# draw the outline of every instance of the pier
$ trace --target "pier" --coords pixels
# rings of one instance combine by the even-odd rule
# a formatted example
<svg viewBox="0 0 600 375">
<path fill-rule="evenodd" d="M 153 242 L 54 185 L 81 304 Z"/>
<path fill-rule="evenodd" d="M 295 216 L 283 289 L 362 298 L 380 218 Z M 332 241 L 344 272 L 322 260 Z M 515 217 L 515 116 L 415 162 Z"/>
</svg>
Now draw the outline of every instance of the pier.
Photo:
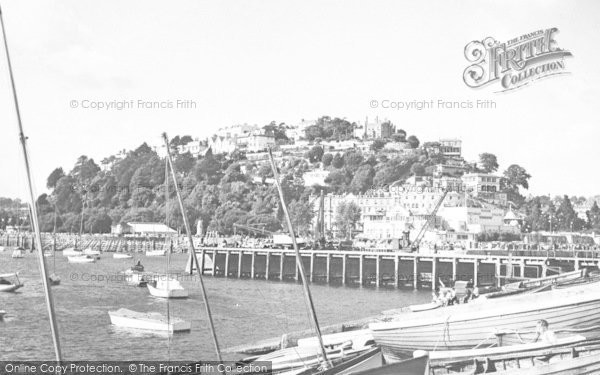
<svg viewBox="0 0 600 375">
<path fill-rule="evenodd" d="M 587 267 L 597 267 L 600 260 L 595 253 L 587 253 L 582 258 L 580 253 L 565 257 L 527 256 L 489 254 L 481 255 L 456 252 L 424 253 L 412 253 L 396 251 L 372 250 L 301 250 L 303 264 L 310 282 L 337 285 L 384 287 L 395 288 L 434 289 L 442 284 L 450 285 L 453 280 L 472 281 L 474 286 L 501 286 L 506 278 L 514 279 L 543 277 Z M 298 282 L 298 273 L 295 263 L 294 251 L 289 249 L 209 248 L 202 248 L 213 261 L 214 265 L 213 277 L 243 278 Z"/>
<path fill-rule="evenodd" d="M 502 286 L 507 278 L 515 279 L 543 277 L 587 267 L 598 267 L 600 260 L 600 252 L 593 250 L 505 250 L 501 251 L 476 249 L 465 251 L 440 251 L 436 253 L 417 253 L 380 249 L 355 249 L 351 250 L 301 250 L 302 259 L 309 280 L 314 283 L 335 285 L 396 288 L 433 289 L 443 284 L 451 285 L 453 280 L 473 281 L 473 286 Z M 299 276 L 295 263 L 295 255 L 293 249 L 255 248 L 221 248 L 196 246 L 197 252 L 203 249 L 216 266 L 211 276 L 245 279 L 298 282 Z M 43 234 L 43 248 L 47 250 L 55 248 L 59 251 L 67 247 L 90 248 L 104 252 L 143 253 L 150 250 L 166 250 L 171 246 L 162 238 L 149 239 L 106 236 L 91 236 L 61 235 L 55 240 L 51 234 Z M 33 250 L 33 241 L 29 234 L 9 235 L 0 236 L 0 246 L 15 247 L 20 246 L 28 250 Z M 187 252 L 186 240 L 176 237 L 172 240 L 174 252 Z"/>
</svg>

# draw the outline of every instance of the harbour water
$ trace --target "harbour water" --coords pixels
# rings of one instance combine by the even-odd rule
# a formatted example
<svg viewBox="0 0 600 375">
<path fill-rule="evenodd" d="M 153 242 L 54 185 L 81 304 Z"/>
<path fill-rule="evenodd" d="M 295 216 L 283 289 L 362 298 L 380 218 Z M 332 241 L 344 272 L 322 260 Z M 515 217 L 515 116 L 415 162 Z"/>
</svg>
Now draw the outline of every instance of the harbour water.
<svg viewBox="0 0 600 375">
<path fill-rule="evenodd" d="M 61 285 L 52 287 L 64 358 L 68 360 L 207 360 L 216 358 L 208 331 L 197 277 L 186 276 L 183 271 L 187 258 L 186 254 L 173 254 L 170 268 L 190 294 L 188 300 L 162 300 L 150 296 L 147 289 L 127 285 L 121 273 L 135 262 L 131 259 L 113 259 L 111 253 L 104 253 L 101 260 L 91 264 L 69 264 L 66 258 L 58 251 L 56 258 L 46 257 L 49 274 L 54 272 L 62 278 Z M 204 278 L 221 347 L 225 348 L 277 336 L 287 332 L 311 328 L 300 284 L 207 277 Z M 8 311 L 4 322 L 0 322 L 0 360 L 53 360 L 53 349 L 36 253 L 27 253 L 24 259 L 12 259 L 10 250 L 0 253 L 0 273 L 19 272 L 19 279 L 26 285 L 15 293 L 0 293 L 0 310 Z M 385 310 L 428 301 L 430 297 L 429 292 L 408 290 L 340 287 L 313 284 L 311 289 L 321 325 L 337 323 L 373 315 Z M 108 311 L 126 308 L 138 311 L 154 311 L 175 316 L 192 322 L 192 330 L 188 333 L 179 333 L 172 336 L 120 329 L 110 325 Z M 167 258 L 139 256 L 146 271 L 165 272 Z M 224 358 L 237 359 L 240 355 L 228 354 Z"/>
</svg>

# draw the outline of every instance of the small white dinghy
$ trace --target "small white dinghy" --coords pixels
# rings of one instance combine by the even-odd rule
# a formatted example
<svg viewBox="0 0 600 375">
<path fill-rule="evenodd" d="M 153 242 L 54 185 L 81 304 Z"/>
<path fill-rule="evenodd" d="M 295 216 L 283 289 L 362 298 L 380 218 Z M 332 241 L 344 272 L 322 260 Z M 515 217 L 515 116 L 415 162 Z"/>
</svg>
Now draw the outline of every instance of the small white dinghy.
<svg viewBox="0 0 600 375">
<path fill-rule="evenodd" d="M 80 251 L 78 251 L 73 248 L 67 248 L 63 250 L 63 256 L 78 256 L 82 255 L 82 252 Z"/>
<path fill-rule="evenodd" d="M 181 285 L 178 280 L 166 277 L 163 274 L 154 280 L 147 283 L 147 287 L 151 295 L 155 297 L 166 298 L 188 298 L 188 291 L 184 289 Z"/>
<path fill-rule="evenodd" d="M 53 255 L 52 251 L 44 251 L 43 255 L 45 256 L 43 257 L 52 257 Z"/>
<path fill-rule="evenodd" d="M 71 263 L 93 263 L 97 260 L 92 256 L 88 255 L 80 255 L 76 256 L 68 256 L 68 262 Z"/>
<path fill-rule="evenodd" d="M 97 250 L 93 250 L 92 248 L 88 248 L 82 251 L 83 255 L 99 256 L 101 253 L 101 252 Z"/>
<path fill-rule="evenodd" d="M 0 274 L 0 292 L 13 292 L 20 288 L 24 286 L 20 281 L 18 277 L 18 272 L 16 273 Z M 9 279 L 14 277 L 15 281 L 10 281 Z"/>
<path fill-rule="evenodd" d="M 114 253 L 113 256 L 114 259 L 131 259 L 132 257 L 132 255 L 123 253 Z"/>
<path fill-rule="evenodd" d="M 2 310 L 0 310 L 0 321 L 3 321 L 4 316 L 6 315 L 6 311 Z"/>
<path fill-rule="evenodd" d="M 146 251 L 145 255 L 149 257 L 154 256 L 165 256 L 166 254 L 166 250 L 148 250 L 150 251 Z"/>
<path fill-rule="evenodd" d="M 3 252 L 5 249 L 5 247 L 1 246 L 0 247 L 0 252 Z"/>
<path fill-rule="evenodd" d="M 11 256 L 13 258 L 19 259 L 20 258 L 24 258 L 25 256 L 25 250 L 21 248 L 18 248 L 14 250 Z"/>
<path fill-rule="evenodd" d="M 164 315 L 155 312 L 145 313 L 138 312 L 123 308 L 116 311 L 108 311 L 112 325 L 127 328 L 139 329 L 157 331 L 174 332 L 187 331 L 191 330 L 191 323 L 178 318 L 171 318 L 168 320 Z"/>
</svg>

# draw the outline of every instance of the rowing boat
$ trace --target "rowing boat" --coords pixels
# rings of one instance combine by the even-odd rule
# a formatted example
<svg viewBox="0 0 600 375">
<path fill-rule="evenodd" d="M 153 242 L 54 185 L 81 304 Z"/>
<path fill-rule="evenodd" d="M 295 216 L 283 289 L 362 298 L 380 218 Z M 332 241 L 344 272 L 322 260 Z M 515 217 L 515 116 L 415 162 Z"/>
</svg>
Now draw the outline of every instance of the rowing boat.
<svg viewBox="0 0 600 375">
<path fill-rule="evenodd" d="M 121 327 L 147 330 L 172 332 L 189 331 L 191 328 L 191 323 L 178 318 L 171 317 L 168 319 L 162 314 L 153 312 L 149 313 L 142 313 L 123 308 L 116 311 L 108 311 L 112 325 Z"/>
<path fill-rule="evenodd" d="M 470 349 L 491 338 L 500 330 L 504 332 L 522 332 L 521 336 L 525 341 L 534 339 L 536 322 L 544 318 L 554 330 L 587 326 L 600 323 L 600 289 L 594 284 L 586 284 L 565 289 L 552 290 L 544 293 L 519 295 L 495 301 L 485 300 L 475 304 L 453 305 L 440 310 L 424 311 L 417 314 L 403 314 L 389 322 L 370 323 L 369 327 L 377 344 L 382 347 L 386 359 L 395 359 L 403 357 L 405 353 L 415 350 L 431 350 L 435 348 L 442 350 Z M 515 336 L 504 335 L 503 339 L 506 344 L 521 342 Z"/>
</svg>

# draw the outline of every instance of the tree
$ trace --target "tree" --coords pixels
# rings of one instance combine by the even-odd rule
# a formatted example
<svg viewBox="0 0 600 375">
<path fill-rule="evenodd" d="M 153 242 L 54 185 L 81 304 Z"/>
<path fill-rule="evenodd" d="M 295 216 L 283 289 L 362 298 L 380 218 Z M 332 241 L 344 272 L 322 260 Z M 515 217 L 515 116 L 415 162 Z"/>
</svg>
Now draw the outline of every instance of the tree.
<svg viewBox="0 0 600 375">
<path fill-rule="evenodd" d="M 342 156 L 339 153 L 335 153 L 337 154 L 333 157 L 331 165 L 335 168 L 338 169 L 342 168 L 344 165 L 344 160 Z"/>
<path fill-rule="evenodd" d="M 375 169 L 369 164 L 365 164 L 358 167 L 350 184 L 350 190 L 354 193 L 363 193 L 372 188 L 373 184 L 373 179 L 375 175 Z"/>
<path fill-rule="evenodd" d="M 321 160 L 323 164 L 324 167 L 329 167 L 331 164 L 333 159 L 333 155 L 329 153 L 325 153 L 327 154 L 324 154 Z"/>
<path fill-rule="evenodd" d="M 586 214 L 588 221 L 588 227 L 593 230 L 596 231 L 600 231 L 600 208 L 597 203 L 595 200 L 591 208 L 586 213 Z"/>
<path fill-rule="evenodd" d="M 196 164 L 194 171 L 195 176 L 198 181 L 205 180 L 208 184 L 215 185 L 220 181 L 221 175 L 221 165 L 219 161 L 212 155 L 207 155 Z"/>
<path fill-rule="evenodd" d="M 312 163 L 320 162 L 323 156 L 324 152 L 323 148 L 321 146 L 315 145 L 307 152 L 306 157 Z"/>
<path fill-rule="evenodd" d="M 329 174 L 325 179 L 324 182 L 330 185 L 335 192 L 340 193 L 345 191 L 348 183 L 348 176 L 344 170 L 332 170 Z"/>
<path fill-rule="evenodd" d="M 48 176 L 46 185 L 48 189 L 54 189 L 59 179 L 65 176 L 63 169 L 59 167 L 59 168 L 54 169 L 52 173 Z"/>
<path fill-rule="evenodd" d="M 505 179 L 508 186 L 517 187 L 522 187 L 528 190 L 529 186 L 528 181 L 531 177 L 524 168 L 518 165 L 514 164 L 508 167 L 504 174 Z"/>
<path fill-rule="evenodd" d="M 407 177 L 410 172 L 410 169 L 412 165 L 412 160 L 408 159 L 399 158 L 395 158 L 386 162 L 377 169 L 373 182 L 375 186 L 381 187 L 387 185 L 391 184 L 391 183 Z"/>
<path fill-rule="evenodd" d="M 407 132 L 402 129 L 397 129 L 395 134 L 394 135 L 394 139 L 398 142 L 405 142 L 406 140 Z"/>
<path fill-rule="evenodd" d="M 347 151 L 346 153 L 345 151 L 343 158 L 345 167 L 351 170 L 352 171 L 356 170 L 360 165 L 363 162 L 364 158 L 360 152 L 352 151 Z"/>
<path fill-rule="evenodd" d="M 519 187 L 522 187 L 528 189 L 529 186 L 528 181 L 531 177 L 524 168 L 518 165 L 514 164 L 510 165 L 504 173 L 504 179 L 501 180 L 501 190 L 507 194 L 507 199 L 512 202 L 519 206 L 524 202 L 524 197 L 520 193 Z"/>
<path fill-rule="evenodd" d="M 336 224 L 339 234 L 340 234 L 347 239 L 352 239 L 353 233 L 356 223 L 360 220 L 361 214 L 360 207 L 356 203 L 352 202 L 341 202 L 336 209 Z"/>
<path fill-rule="evenodd" d="M 483 170 L 487 173 L 491 173 L 497 171 L 497 170 L 499 166 L 497 162 L 497 158 L 494 154 L 488 153 L 483 153 L 479 155 L 479 157 L 480 163 Z"/>
<path fill-rule="evenodd" d="M 425 174 L 425 167 L 420 163 L 414 163 L 411 167 L 411 173 L 417 176 L 421 176 Z"/>
<path fill-rule="evenodd" d="M 376 139 L 371 143 L 370 148 L 371 150 L 377 152 L 381 150 L 385 146 L 386 142 L 385 140 L 381 139 Z"/>
<path fill-rule="evenodd" d="M 410 145 L 412 149 L 415 149 L 419 147 L 420 142 L 418 138 L 416 136 L 412 135 L 407 138 L 407 141 Z"/>
<path fill-rule="evenodd" d="M 558 229 L 564 231 L 579 231 L 585 228 L 585 221 L 578 217 L 577 214 L 573 208 L 570 200 L 568 196 L 564 195 L 557 211 Z"/>
<path fill-rule="evenodd" d="M 295 200 L 290 203 L 289 208 L 290 214 L 291 212 L 290 218 L 294 227 L 301 235 L 305 235 L 310 231 L 311 223 L 315 213 L 311 204 L 307 201 Z"/>
</svg>

